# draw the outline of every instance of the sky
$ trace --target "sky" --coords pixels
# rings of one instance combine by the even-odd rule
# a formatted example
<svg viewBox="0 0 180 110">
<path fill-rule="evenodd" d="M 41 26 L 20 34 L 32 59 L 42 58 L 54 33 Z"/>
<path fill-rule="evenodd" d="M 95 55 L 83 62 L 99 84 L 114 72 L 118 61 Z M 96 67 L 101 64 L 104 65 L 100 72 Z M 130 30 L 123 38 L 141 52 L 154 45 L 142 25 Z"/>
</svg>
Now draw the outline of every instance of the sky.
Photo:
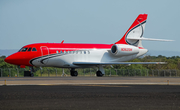
<svg viewBox="0 0 180 110">
<path fill-rule="evenodd" d="M 179 14 L 180 9 L 179 4 L 180 4 L 180 0 L 114 0 L 0 0 L 0 49 L 19 49 L 25 45 L 35 43 L 49 42 L 54 43 L 60 43 L 63 39 L 65 43 L 94 43 L 111 44 L 117 42 L 125 33 L 134 21 L 138 15 L 144 13 L 148 14 L 144 35 L 143 37 L 150 38 L 165 39 L 176 40 L 172 42 L 148 41 L 143 41 L 142 43 L 144 47 L 150 50 L 161 51 L 173 51 L 180 52 L 179 46 L 180 36 L 180 12 Z"/>
</svg>

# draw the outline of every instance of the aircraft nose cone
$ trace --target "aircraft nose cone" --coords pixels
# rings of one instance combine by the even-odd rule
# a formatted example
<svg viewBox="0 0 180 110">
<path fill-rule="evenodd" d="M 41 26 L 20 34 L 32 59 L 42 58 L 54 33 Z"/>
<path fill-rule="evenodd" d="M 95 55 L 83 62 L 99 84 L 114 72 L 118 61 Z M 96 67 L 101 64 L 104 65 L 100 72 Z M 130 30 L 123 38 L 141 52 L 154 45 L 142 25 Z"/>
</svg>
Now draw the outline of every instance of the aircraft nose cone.
<svg viewBox="0 0 180 110">
<path fill-rule="evenodd" d="M 20 57 L 18 53 L 15 53 L 11 55 L 6 58 L 5 59 L 4 61 L 8 63 L 17 65 L 20 61 L 19 57 Z"/>
<path fill-rule="evenodd" d="M 27 59 L 26 55 L 27 57 L 27 54 L 17 53 L 19 52 L 15 53 L 11 55 L 6 58 L 5 59 L 4 61 L 11 64 L 18 65 L 29 65 L 29 59 Z M 31 64 L 30 66 L 32 66 Z"/>
<path fill-rule="evenodd" d="M 8 56 L 7 59 L 6 57 L 4 61 L 8 63 L 11 63 L 11 65 L 14 61 L 14 59 L 13 55 Z"/>
</svg>

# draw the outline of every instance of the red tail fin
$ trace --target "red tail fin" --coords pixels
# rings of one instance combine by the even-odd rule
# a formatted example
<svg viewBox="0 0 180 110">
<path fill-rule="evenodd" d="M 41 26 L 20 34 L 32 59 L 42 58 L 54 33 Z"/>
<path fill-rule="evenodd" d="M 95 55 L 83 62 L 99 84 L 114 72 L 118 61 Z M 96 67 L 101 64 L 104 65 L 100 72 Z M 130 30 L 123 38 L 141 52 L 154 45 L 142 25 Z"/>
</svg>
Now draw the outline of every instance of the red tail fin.
<svg viewBox="0 0 180 110">
<path fill-rule="evenodd" d="M 142 37 L 145 26 L 146 21 L 147 17 L 147 14 L 140 14 L 133 23 L 122 38 L 117 42 L 114 44 L 125 44 L 134 45 L 138 45 L 139 40 L 134 40 L 130 39 L 131 38 L 138 38 Z M 129 37 L 129 40 L 128 39 Z"/>
</svg>

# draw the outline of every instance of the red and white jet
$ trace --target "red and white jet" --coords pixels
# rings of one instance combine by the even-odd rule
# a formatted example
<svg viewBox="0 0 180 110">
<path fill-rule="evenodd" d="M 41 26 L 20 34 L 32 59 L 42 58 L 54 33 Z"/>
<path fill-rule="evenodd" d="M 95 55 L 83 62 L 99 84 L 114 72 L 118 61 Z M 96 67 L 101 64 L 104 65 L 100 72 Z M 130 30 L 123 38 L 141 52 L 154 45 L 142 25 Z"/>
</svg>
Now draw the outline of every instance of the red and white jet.
<svg viewBox="0 0 180 110">
<path fill-rule="evenodd" d="M 143 35 L 147 18 L 147 14 L 140 14 L 136 19 L 131 26 L 120 40 L 113 44 L 90 44 L 68 43 L 63 43 L 64 41 L 60 43 L 40 43 L 30 44 L 23 47 L 16 53 L 13 54 L 9 56 L 5 59 L 5 62 L 23 67 L 28 66 L 32 68 L 33 66 L 40 67 L 52 67 L 67 68 L 71 68 L 70 73 L 71 71 L 71 76 L 77 76 L 78 74 L 76 70 L 75 72 L 75 68 L 84 68 L 97 66 L 99 69 L 96 73 L 97 76 L 103 76 L 105 73 L 103 67 L 103 65 L 121 64 L 162 64 L 165 62 L 125 62 L 136 58 L 145 54 L 148 50 L 144 48 L 143 47 L 141 41 L 146 40 L 170 41 L 171 40 L 154 39 L 144 38 Z"/>
</svg>

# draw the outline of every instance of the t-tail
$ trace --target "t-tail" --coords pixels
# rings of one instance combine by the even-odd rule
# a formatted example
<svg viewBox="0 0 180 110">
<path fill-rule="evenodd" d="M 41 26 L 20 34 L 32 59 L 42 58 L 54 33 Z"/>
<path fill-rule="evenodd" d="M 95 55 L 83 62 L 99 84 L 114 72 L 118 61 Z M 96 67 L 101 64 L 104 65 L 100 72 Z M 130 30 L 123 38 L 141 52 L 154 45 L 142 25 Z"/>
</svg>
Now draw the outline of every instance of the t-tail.
<svg viewBox="0 0 180 110">
<path fill-rule="evenodd" d="M 148 15 L 146 14 L 139 14 L 139 15 L 130 27 L 122 38 L 117 42 L 114 44 L 125 44 L 132 45 L 140 47 L 142 47 L 142 45 L 141 41 L 144 40 L 160 41 L 173 41 L 171 40 L 160 39 L 144 38 L 143 36 L 145 28 L 145 26 L 147 18 Z"/>
</svg>

